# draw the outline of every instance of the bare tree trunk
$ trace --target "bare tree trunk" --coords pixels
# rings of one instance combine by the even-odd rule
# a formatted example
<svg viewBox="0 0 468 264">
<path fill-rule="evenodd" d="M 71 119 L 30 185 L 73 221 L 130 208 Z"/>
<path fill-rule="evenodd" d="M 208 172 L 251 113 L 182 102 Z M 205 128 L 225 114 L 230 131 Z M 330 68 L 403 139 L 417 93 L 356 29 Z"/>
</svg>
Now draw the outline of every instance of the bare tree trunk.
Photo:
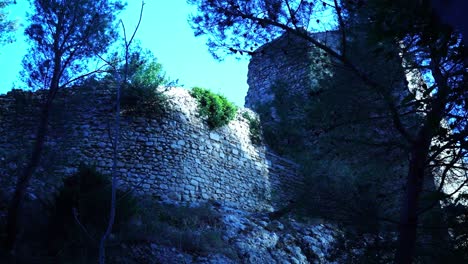
<svg viewBox="0 0 468 264">
<path fill-rule="evenodd" d="M 419 198 L 422 190 L 424 180 L 425 164 L 428 146 L 415 145 L 411 154 L 410 167 L 408 173 L 406 185 L 406 191 L 402 206 L 400 220 L 398 243 L 395 259 L 395 263 L 402 264 L 409 264 L 413 262 L 415 250 L 417 235 L 418 214 L 417 214 Z"/>
<path fill-rule="evenodd" d="M 9 205 L 7 219 L 7 235 L 5 243 L 5 246 L 7 250 L 14 253 L 16 245 L 17 233 L 20 228 L 20 224 L 19 220 L 26 190 L 40 162 L 42 156 L 44 144 L 47 136 L 50 111 L 54 100 L 60 86 L 60 78 L 62 71 L 62 54 L 59 52 L 58 45 L 59 34 L 60 30 L 59 29 L 54 37 L 54 66 L 53 73 L 49 87 L 49 91 L 45 102 L 41 110 L 40 120 L 36 134 L 36 138 L 30 159 L 21 176 L 19 176 L 13 197 Z"/>
<path fill-rule="evenodd" d="M 125 45 L 125 61 L 123 77 L 122 79 L 120 75 L 121 73 L 117 72 L 118 77 L 119 75 L 118 81 L 116 101 L 114 130 L 113 149 L 112 183 L 111 205 L 110 210 L 110 215 L 108 225 L 106 230 L 104 234 L 101 238 L 99 246 L 99 264 L 105 264 L 105 243 L 111 232 L 115 220 L 116 202 L 117 175 L 118 148 L 120 136 L 120 103 L 121 89 L 127 82 L 128 74 L 128 70 L 129 48 L 132 42 L 141 22 L 143 13 L 144 3 L 142 0 L 140 12 L 139 20 L 131 37 L 128 42 L 127 39 L 124 23 L 120 20 L 123 29 Z"/>
<path fill-rule="evenodd" d="M 116 202 L 117 176 L 118 147 L 120 134 L 120 96 L 122 83 L 121 81 L 117 87 L 117 92 L 116 101 L 114 130 L 113 141 L 113 163 L 112 170 L 111 199 L 111 203 L 109 216 L 109 220 L 107 228 L 104 234 L 101 238 L 99 245 L 99 264 L 105 264 L 105 243 L 112 230 L 113 225 L 115 220 Z"/>
<path fill-rule="evenodd" d="M 20 228 L 20 217 L 26 191 L 30 181 L 40 162 L 47 133 L 50 110 L 54 98 L 58 88 L 56 87 L 50 91 L 47 100 L 42 107 L 39 123 L 36 134 L 36 138 L 30 159 L 22 174 L 18 178 L 14 194 L 8 208 L 7 221 L 7 225 L 6 229 L 7 235 L 5 242 L 5 248 L 10 252 L 14 253 L 16 246 L 17 238 L 17 234 Z"/>
</svg>

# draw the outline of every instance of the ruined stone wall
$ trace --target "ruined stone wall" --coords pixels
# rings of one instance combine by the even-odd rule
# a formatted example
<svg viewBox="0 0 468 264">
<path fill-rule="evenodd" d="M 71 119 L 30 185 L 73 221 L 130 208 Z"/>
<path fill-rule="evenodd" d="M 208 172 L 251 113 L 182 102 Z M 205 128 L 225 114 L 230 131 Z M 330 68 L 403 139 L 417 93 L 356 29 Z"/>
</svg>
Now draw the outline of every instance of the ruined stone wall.
<svg viewBox="0 0 468 264">
<path fill-rule="evenodd" d="M 359 141 L 379 144 L 383 142 L 404 142 L 389 116 L 385 103 L 377 93 L 338 61 L 300 37 L 287 32 L 284 36 L 264 45 L 253 53 L 249 66 L 248 80 L 249 88 L 245 101 L 246 105 L 259 113 L 266 135 L 273 139 L 276 149 L 287 155 L 293 156 L 300 152 L 302 156 L 312 155 L 316 160 L 323 161 L 330 159 L 330 164 L 354 169 L 352 174 L 367 175 L 381 169 L 384 173 L 376 173 L 377 179 L 373 181 L 381 193 L 383 197 L 393 197 L 378 200 L 378 204 L 386 209 L 390 215 L 397 215 L 406 171 L 402 165 L 406 164 L 407 153 L 396 145 L 386 148 L 369 147 Z M 360 69 L 386 87 L 388 93 L 399 103 L 408 93 L 404 72 L 401 66 L 401 61 L 396 52 L 390 58 L 371 52 L 377 47 L 370 47 L 364 35 L 348 43 L 347 50 L 348 59 Z M 339 52 L 341 40 L 339 32 L 310 33 L 312 37 Z M 415 121 L 417 117 L 401 115 L 402 122 L 409 128 Z M 315 102 L 327 112 L 312 111 Z M 314 166 L 308 176 L 320 173 Z M 337 177 L 331 168 L 326 173 L 331 177 Z M 279 89 L 274 86 L 282 82 L 283 88 Z"/>
<path fill-rule="evenodd" d="M 120 181 L 123 187 L 130 187 L 140 194 L 150 195 L 169 202 L 192 202 L 214 200 L 250 210 L 263 210 L 271 207 L 272 202 L 286 200 L 302 182 L 295 164 L 274 154 L 262 145 L 255 145 L 250 142 L 248 122 L 239 115 L 225 127 L 213 130 L 209 130 L 203 119 L 198 116 L 196 102 L 184 88 L 171 88 L 166 93 L 170 100 L 170 110 L 165 117 L 148 118 L 127 116 L 122 118 L 121 126 L 122 130 L 118 167 Z M 30 195 L 35 196 L 45 192 L 50 192 L 59 185 L 61 177 L 69 175 L 76 171 L 80 163 L 93 164 L 102 172 L 109 173 L 112 165 L 111 127 L 113 123 L 113 104 L 112 95 L 107 89 L 72 89 L 64 91 L 60 94 L 51 118 L 49 136 L 47 141 L 43 160 L 30 190 Z M 39 98 L 41 93 L 17 92 L 0 96 L 0 142 L 1 182 L 2 186 L 12 186 L 15 174 L 27 158 L 34 136 L 34 129 L 37 122 Z"/>
<path fill-rule="evenodd" d="M 309 97 L 309 93 L 317 88 L 319 79 L 324 77 L 324 74 L 328 74 L 324 69 L 324 53 L 313 47 L 311 43 L 298 36 L 287 33 L 279 38 L 258 48 L 252 56 L 249 64 L 248 77 L 248 81 L 249 88 L 245 100 L 245 106 L 254 110 L 256 110 L 263 105 L 272 101 L 274 97 L 274 93 L 271 88 L 279 82 L 287 83 L 289 93 L 298 95 L 304 98 Z M 335 32 L 324 32 L 312 34 L 318 40 L 336 49 L 339 42 L 339 35 Z"/>
<path fill-rule="evenodd" d="M 264 127 L 272 133 L 276 150 L 281 151 L 286 155 L 299 153 L 303 156 L 310 155 L 321 162 L 329 160 L 330 167 L 324 170 L 311 166 L 306 177 L 313 177 L 322 173 L 338 180 L 341 172 L 333 168 L 352 168 L 352 173 L 345 175 L 344 179 L 359 178 L 360 183 L 365 183 L 372 175 L 368 190 L 378 208 L 379 214 L 387 218 L 397 221 L 404 194 L 406 182 L 408 151 L 403 147 L 405 141 L 395 127 L 383 100 L 363 82 L 344 67 L 299 37 L 287 34 L 255 50 L 249 65 L 248 81 L 249 89 L 245 100 L 246 106 L 258 111 Z M 378 47 L 370 47 L 366 40 L 366 36 L 360 36 L 352 46 L 347 46 L 347 54 L 352 62 L 374 80 L 381 83 L 396 104 L 400 106 L 410 91 L 420 98 L 421 93 L 418 89 L 424 81 L 419 71 L 403 71 L 403 62 L 397 52 L 382 54 L 373 51 Z M 333 130 L 323 133 L 328 127 L 321 125 L 341 115 L 354 120 L 350 113 L 362 117 L 362 121 L 349 122 L 349 125 L 339 125 L 343 131 L 334 139 Z M 313 33 L 311 36 L 339 52 L 340 35 L 336 32 Z M 410 108 L 399 107 L 400 119 L 405 127 L 417 127 L 420 120 L 418 114 L 408 115 Z M 430 196 L 435 189 L 434 180 L 438 177 L 437 173 L 429 173 L 425 179 L 423 196 Z M 317 112 L 306 112 L 313 103 L 325 103 L 329 114 L 326 120 L 321 119 Z M 346 191 L 364 193 L 358 187 L 350 185 Z M 317 198 L 317 207 L 327 206 L 327 202 Z M 283 91 L 279 90 L 274 87 L 279 82 L 283 82 Z M 435 207 L 430 214 L 437 215 L 441 212 Z M 328 100 L 333 95 L 341 100 Z M 345 124 L 350 120 L 338 119 Z M 374 147 L 365 143 L 376 143 Z M 332 136 L 327 140 L 327 133 Z"/>
</svg>

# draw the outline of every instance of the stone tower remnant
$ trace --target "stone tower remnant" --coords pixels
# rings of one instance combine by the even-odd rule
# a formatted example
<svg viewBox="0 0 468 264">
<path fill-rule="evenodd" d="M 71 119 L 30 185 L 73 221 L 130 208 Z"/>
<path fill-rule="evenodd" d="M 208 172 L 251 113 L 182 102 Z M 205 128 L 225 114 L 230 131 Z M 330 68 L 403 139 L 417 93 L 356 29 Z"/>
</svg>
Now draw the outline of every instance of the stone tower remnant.
<svg viewBox="0 0 468 264">
<path fill-rule="evenodd" d="M 359 87 L 367 86 L 361 80 L 348 71 L 344 70 L 341 63 L 331 58 L 318 48 L 303 38 L 292 33 L 285 33 L 284 35 L 258 48 L 253 54 L 249 64 L 248 80 L 249 88 L 245 101 L 245 106 L 258 112 L 266 134 L 273 134 L 273 142 L 290 157 L 288 150 L 294 148 L 293 152 L 314 154 L 320 159 L 327 159 L 319 153 L 326 153 L 328 149 L 317 150 L 323 138 L 321 132 L 310 128 L 321 124 L 310 124 L 310 117 L 306 108 L 323 89 L 334 89 L 335 78 L 340 78 L 342 87 L 352 86 L 359 92 Z M 355 145 L 348 154 L 338 153 L 339 158 L 334 157 L 330 164 L 360 167 L 360 164 L 376 168 L 381 168 L 381 172 L 388 173 L 384 178 L 377 170 L 375 182 L 379 181 L 382 199 L 378 202 L 384 211 L 398 219 L 399 207 L 407 171 L 406 166 L 407 152 L 395 146 L 381 153 L 382 149 L 365 149 L 364 145 Z M 369 47 L 364 36 L 355 39 L 354 44 L 347 52 L 352 62 L 378 81 L 386 85 L 393 100 L 398 103 L 408 94 L 408 78 L 422 78 L 417 73 L 409 75 L 403 71 L 402 62 L 396 51 L 388 59 L 371 53 L 375 47 Z M 351 137 L 356 126 L 362 135 L 362 141 L 400 142 L 401 137 L 388 116 L 366 125 L 349 124 L 347 128 Z M 339 33 L 333 32 L 310 33 L 314 38 L 339 52 L 341 37 Z M 370 109 L 366 114 L 369 119 L 386 112 L 385 106 L 382 101 L 366 106 Z M 416 124 L 418 116 L 402 116 L 402 122 L 408 126 Z M 365 105 L 360 101 L 344 101 L 356 110 Z M 427 178 L 425 189 L 430 190 L 434 188 L 433 176 Z M 338 113 L 345 110 L 349 105 L 335 105 L 330 108 Z M 278 91 L 277 85 L 282 85 L 283 89 Z M 377 113 L 372 109 L 384 109 Z M 344 141 L 339 141 L 337 145 L 342 145 Z M 289 130 L 296 130 L 295 134 Z"/>
</svg>

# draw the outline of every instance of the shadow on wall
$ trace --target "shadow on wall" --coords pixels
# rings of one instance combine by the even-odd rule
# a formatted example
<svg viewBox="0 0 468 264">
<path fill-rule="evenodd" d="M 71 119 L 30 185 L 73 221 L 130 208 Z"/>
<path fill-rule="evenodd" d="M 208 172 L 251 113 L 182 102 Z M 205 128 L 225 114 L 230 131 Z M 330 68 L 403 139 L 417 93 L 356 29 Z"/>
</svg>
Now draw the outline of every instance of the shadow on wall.
<svg viewBox="0 0 468 264">
<path fill-rule="evenodd" d="M 247 121 L 239 115 L 226 126 L 211 131 L 197 112 L 197 104 L 185 88 L 168 88 L 165 93 L 169 99 L 167 115 L 158 117 L 124 116 L 122 120 L 121 145 L 119 155 L 118 169 L 122 187 L 129 187 L 139 194 L 150 195 L 164 201 L 188 203 L 214 200 L 237 207 L 255 211 L 272 209 L 272 198 L 283 199 L 283 194 L 299 181 L 294 164 L 272 153 L 265 146 L 252 144 L 249 137 L 249 126 Z M 50 194 L 50 186 L 60 186 L 62 177 L 73 174 L 81 163 L 95 165 L 98 170 L 104 173 L 110 173 L 112 165 L 112 132 L 110 128 L 112 123 L 113 95 L 106 87 L 93 88 L 63 90 L 57 101 L 57 108 L 52 119 L 50 133 L 47 143 L 50 158 L 48 164 L 43 163 L 37 179 L 48 179 L 47 185 L 41 180 L 30 191 L 37 196 Z M 0 147 L 8 157 L 20 150 L 27 154 L 27 146 L 11 140 L 14 136 L 23 135 L 21 131 L 34 131 L 34 122 L 21 122 L 16 119 L 31 119 L 28 115 L 15 115 L 10 106 L 5 107 L 4 102 L 12 99 L 12 94 L 1 96 L 0 106 L 5 114 L 0 116 L 3 131 L 0 135 Z M 30 105 L 31 114 L 37 111 L 37 105 Z M 32 135 L 28 132 L 25 138 Z"/>
</svg>

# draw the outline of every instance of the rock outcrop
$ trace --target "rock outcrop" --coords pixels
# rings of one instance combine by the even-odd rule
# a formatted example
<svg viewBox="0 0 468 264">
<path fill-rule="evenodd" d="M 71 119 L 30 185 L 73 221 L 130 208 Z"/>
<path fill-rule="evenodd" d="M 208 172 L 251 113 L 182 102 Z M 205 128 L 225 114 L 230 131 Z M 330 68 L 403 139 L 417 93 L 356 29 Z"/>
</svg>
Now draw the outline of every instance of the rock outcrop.
<svg viewBox="0 0 468 264">
<path fill-rule="evenodd" d="M 216 253 L 205 255 L 196 255 L 184 252 L 175 247 L 169 247 L 154 243 L 145 243 L 125 244 L 121 246 L 127 254 L 116 259 L 117 263 L 173 263 L 220 264 L 249 263 L 266 264 L 281 264 L 334 263 L 330 258 L 330 252 L 334 245 L 335 238 L 341 234 L 331 225 L 318 224 L 308 225 L 297 222 L 293 219 L 277 220 L 271 220 L 266 216 L 256 213 L 248 212 L 233 208 L 224 206 L 214 209 L 221 215 L 223 238 L 229 246 L 222 250 L 230 254 Z"/>
</svg>

